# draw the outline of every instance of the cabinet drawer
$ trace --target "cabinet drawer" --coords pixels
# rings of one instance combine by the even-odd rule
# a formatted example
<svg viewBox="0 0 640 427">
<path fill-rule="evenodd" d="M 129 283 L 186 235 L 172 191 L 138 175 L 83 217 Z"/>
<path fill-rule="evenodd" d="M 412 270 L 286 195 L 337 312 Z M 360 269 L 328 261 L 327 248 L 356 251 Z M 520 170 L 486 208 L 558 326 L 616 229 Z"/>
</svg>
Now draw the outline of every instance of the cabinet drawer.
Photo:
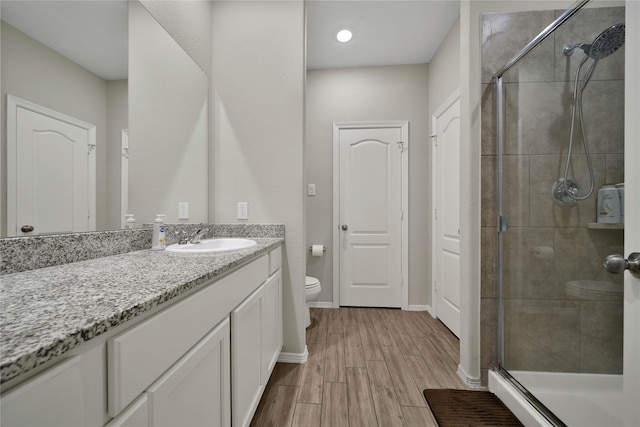
<svg viewBox="0 0 640 427">
<path fill-rule="evenodd" d="M 282 248 L 280 245 L 279 247 L 269 252 L 269 275 L 271 275 L 281 268 L 282 260 Z"/>
<path fill-rule="evenodd" d="M 109 413 L 112 417 L 119 413 L 155 380 L 175 363 L 195 344 L 268 277 L 268 257 L 264 256 L 228 276 L 214 282 L 195 294 L 159 313 L 151 318 L 108 341 L 108 367 Z"/>
</svg>

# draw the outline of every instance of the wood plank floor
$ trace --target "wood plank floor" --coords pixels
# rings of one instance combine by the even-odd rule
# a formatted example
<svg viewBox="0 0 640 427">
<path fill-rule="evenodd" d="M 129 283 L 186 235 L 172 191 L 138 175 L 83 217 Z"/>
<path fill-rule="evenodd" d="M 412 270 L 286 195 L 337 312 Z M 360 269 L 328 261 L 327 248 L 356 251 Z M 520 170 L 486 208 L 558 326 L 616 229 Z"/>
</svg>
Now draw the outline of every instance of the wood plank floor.
<svg viewBox="0 0 640 427">
<path fill-rule="evenodd" d="M 311 309 L 312 325 L 305 331 L 309 356 L 306 365 L 277 363 L 250 426 L 304 427 L 325 426 L 335 427 L 344 426 L 437 426 L 422 394 L 423 388 L 467 388 L 456 373 L 459 356 L 459 341 L 444 325 L 425 312 L 413 312 L 388 309 L 343 307 L 338 309 Z"/>
</svg>

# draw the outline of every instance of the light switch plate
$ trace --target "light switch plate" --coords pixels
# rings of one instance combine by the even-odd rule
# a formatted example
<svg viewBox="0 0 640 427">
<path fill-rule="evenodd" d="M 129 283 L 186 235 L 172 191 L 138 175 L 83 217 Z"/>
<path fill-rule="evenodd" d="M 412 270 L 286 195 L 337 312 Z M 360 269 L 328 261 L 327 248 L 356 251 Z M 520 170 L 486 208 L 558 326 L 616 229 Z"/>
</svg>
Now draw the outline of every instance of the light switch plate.
<svg viewBox="0 0 640 427">
<path fill-rule="evenodd" d="M 237 219 L 242 220 L 248 220 L 248 202 L 238 202 L 237 207 Z"/>
<path fill-rule="evenodd" d="M 308 184 L 308 196 L 315 196 L 316 194 L 316 189 L 315 184 Z"/>
<path fill-rule="evenodd" d="M 183 220 L 189 219 L 189 203 L 187 202 L 179 202 L 178 207 L 178 219 Z"/>
</svg>

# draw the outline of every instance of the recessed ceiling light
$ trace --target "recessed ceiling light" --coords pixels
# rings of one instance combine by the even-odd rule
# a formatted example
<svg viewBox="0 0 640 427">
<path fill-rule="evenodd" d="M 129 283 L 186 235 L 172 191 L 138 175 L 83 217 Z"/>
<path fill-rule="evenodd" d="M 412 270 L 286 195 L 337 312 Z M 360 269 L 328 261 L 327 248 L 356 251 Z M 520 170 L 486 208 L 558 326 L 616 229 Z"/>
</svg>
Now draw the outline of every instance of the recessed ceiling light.
<svg viewBox="0 0 640 427">
<path fill-rule="evenodd" d="M 348 30 L 345 29 L 338 32 L 336 38 L 337 36 L 337 40 L 343 43 L 345 43 L 351 40 L 352 38 L 352 32 Z"/>
</svg>

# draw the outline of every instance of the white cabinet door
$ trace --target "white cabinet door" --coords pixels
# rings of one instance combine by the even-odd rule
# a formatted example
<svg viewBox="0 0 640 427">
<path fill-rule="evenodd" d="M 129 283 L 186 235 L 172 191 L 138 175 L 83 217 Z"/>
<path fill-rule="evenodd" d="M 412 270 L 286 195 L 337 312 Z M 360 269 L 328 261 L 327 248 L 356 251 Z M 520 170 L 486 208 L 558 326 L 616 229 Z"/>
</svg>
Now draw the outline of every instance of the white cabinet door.
<svg viewBox="0 0 640 427">
<path fill-rule="evenodd" d="M 148 398 L 147 393 L 143 393 L 139 398 L 120 414 L 104 427 L 149 427 L 149 415 Z"/>
<path fill-rule="evenodd" d="M 47 427 L 60 426 L 68 427 L 85 425 L 84 410 L 84 398 L 82 374 L 80 363 L 81 357 L 77 356 L 62 362 L 2 395 L 1 410 L 1 425 L 6 427 L 19 426 L 35 427 L 40 426 Z"/>
<path fill-rule="evenodd" d="M 263 284 L 231 313 L 232 331 L 232 378 L 233 410 L 232 414 L 234 427 L 244 427 L 250 424 L 253 414 L 259 402 L 264 387 L 262 376 L 261 350 L 262 346 L 261 333 L 264 287 Z"/>
<path fill-rule="evenodd" d="M 267 383 L 279 356 L 282 346 L 282 311 L 281 278 L 281 272 L 278 271 L 265 282 L 264 286 L 262 332 L 262 383 L 266 386 Z"/>
<path fill-rule="evenodd" d="M 147 393 L 149 401 L 151 425 L 155 427 L 164 426 L 170 427 L 179 426 L 230 426 L 230 399 L 229 320 L 225 319 L 199 342 L 148 389 Z"/>
</svg>

